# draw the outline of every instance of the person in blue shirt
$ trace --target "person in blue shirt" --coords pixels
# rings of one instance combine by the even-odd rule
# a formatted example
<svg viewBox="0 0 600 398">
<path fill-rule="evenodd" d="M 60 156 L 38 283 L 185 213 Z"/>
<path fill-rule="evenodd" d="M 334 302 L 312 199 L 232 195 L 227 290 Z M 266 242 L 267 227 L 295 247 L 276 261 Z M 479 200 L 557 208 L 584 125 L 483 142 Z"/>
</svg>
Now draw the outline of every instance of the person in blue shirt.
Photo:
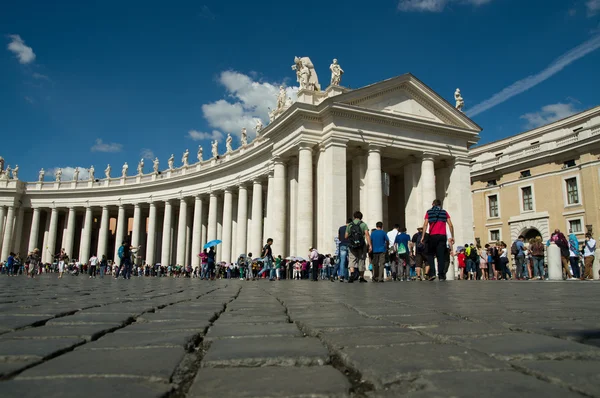
<svg viewBox="0 0 600 398">
<path fill-rule="evenodd" d="M 525 253 L 524 236 L 521 234 L 515 242 L 518 252 L 515 256 L 515 260 L 517 273 L 517 279 L 529 279 L 528 272 L 528 268 L 525 262 Z"/>
<path fill-rule="evenodd" d="M 389 240 L 387 234 L 383 229 L 383 222 L 376 222 L 376 229 L 371 233 L 372 251 L 373 274 L 372 278 L 373 282 L 384 282 L 385 262 L 385 258 L 389 245 Z"/>
<path fill-rule="evenodd" d="M 395 252 L 398 254 L 398 258 L 402 268 L 398 277 L 400 281 L 410 281 L 409 270 L 409 260 L 410 256 L 409 243 L 411 239 L 410 235 L 406 232 L 406 228 L 402 228 L 399 233 L 396 237 L 394 244 L 395 248 Z M 397 278 L 393 276 L 395 281 Z"/>
<path fill-rule="evenodd" d="M 12 252 L 10 252 L 6 262 L 6 267 L 7 275 L 12 276 L 13 276 L 13 271 L 15 260 L 15 254 Z"/>
<path fill-rule="evenodd" d="M 581 254 L 579 248 L 579 242 L 577 236 L 573 233 L 572 229 L 569 229 L 569 236 L 568 236 L 570 256 L 570 262 L 571 268 L 573 272 L 573 277 L 579 279 L 581 276 L 580 267 L 579 263 Z"/>
</svg>

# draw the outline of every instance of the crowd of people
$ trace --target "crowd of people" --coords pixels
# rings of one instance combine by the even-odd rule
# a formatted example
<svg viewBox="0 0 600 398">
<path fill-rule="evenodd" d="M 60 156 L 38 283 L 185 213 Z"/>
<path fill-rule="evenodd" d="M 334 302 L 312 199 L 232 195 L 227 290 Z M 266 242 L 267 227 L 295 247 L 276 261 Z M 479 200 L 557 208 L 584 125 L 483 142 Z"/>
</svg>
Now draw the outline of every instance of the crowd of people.
<svg viewBox="0 0 600 398">
<path fill-rule="evenodd" d="M 35 249 L 24 259 L 12 252 L 1 268 L 1 272 L 9 276 L 26 275 L 32 278 L 42 273 L 58 273 L 59 279 L 66 273 L 73 275 L 85 275 L 91 278 L 110 276 L 115 278 L 152 277 L 198 278 L 202 280 L 228 279 L 255 280 L 261 279 L 278 280 L 321 280 L 366 283 L 365 272 L 369 269 L 372 282 L 399 281 L 445 280 L 449 269 L 454 271 L 458 280 L 547 280 L 547 247 L 554 242 L 560 249 L 564 280 L 590 280 L 593 276 L 592 270 L 595 257 L 596 242 L 590 233 L 586 234 L 582 244 L 571 230 L 568 237 L 557 229 L 546 243 L 538 236 L 526 242 L 524 236 L 520 236 L 509 246 L 503 242 L 491 243 L 481 247 L 472 243 L 454 248 L 454 228 L 449 214 L 442 208 L 440 200 L 435 200 L 425 215 L 424 222 L 411 237 L 398 223 L 387 233 L 381 221 L 371 230 L 362 219 L 362 213 L 358 211 L 340 227 L 335 238 L 336 250 L 334 254 L 322 254 L 314 247 L 309 248 L 306 258 L 274 256 L 272 248 L 273 238 L 268 238 L 258 257 L 254 258 L 252 253 L 242 254 L 232 263 L 217 262 L 216 246 L 204 249 L 199 255 L 200 265 L 194 267 L 190 265 L 136 264 L 136 253 L 139 247 L 133 247 L 125 240 L 118 250 L 118 261 L 113 262 L 104 255 L 100 258 L 94 255 L 84 263 L 70 260 L 64 249 L 54 256 L 54 264 L 41 264 L 39 249 Z"/>
</svg>

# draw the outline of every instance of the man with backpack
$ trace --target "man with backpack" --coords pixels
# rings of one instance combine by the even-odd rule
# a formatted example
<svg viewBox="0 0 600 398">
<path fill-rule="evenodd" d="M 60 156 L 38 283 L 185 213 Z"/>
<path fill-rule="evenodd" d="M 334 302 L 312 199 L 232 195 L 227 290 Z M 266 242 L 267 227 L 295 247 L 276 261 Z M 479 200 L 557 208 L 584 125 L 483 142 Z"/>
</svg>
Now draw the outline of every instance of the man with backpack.
<svg viewBox="0 0 600 398">
<path fill-rule="evenodd" d="M 130 245 L 124 240 L 118 250 L 118 256 L 120 260 L 120 267 L 114 279 L 118 279 L 120 272 L 124 279 L 130 279 L 131 273 L 131 258 Z"/>
<path fill-rule="evenodd" d="M 425 215 L 425 221 L 423 227 L 423 231 L 427 231 L 429 226 L 429 238 L 427 254 L 428 264 L 430 267 L 430 275 L 428 275 L 428 280 L 431 281 L 435 280 L 435 258 L 437 258 L 438 274 L 440 280 L 446 281 L 445 263 L 446 253 L 449 244 L 451 250 L 454 243 L 454 238 L 447 239 L 446 226 L 449 227 L 451 236 L 454 237 L 454 228 L 447 211 L 442 209 L 442 204 L 439 199 L 435 199 L 432 204 L 432 208 L 427 211 Z M 421 239 L 421 243 L 425 244 L 425 233 Z"/>
<path fill-rule="evenodd" d="M 423 230 L 422 226 L 417 228 L 417 233 L 414 234 L 411 240 L 412 241 L 411 254 L 415 257 L 416 269 L 416 273 L 418 280 L 422 280 L 422 269 L 425 268 L 423 276 L 429 274 L 429 266 L 427 263 L 425 255 L 425 246 L 422 241 L 423 234 Z M 425 265 L 425 267 L 422 266 Z"/>
<path fill-rule="evenodd" d="M 517 279 L 522 279 L 529 280 L 528 269 L 525 262 L 525 253 L 524 236 L 520 235 L 517 240 L 515 240 L 511 246 L 511 255 L 513 255 L 515 259 Z"/>
<path fill-rule="evenodd" d="M 397 275 L 393 270 L 392 275 L 393 280 L 399 279 L 401 281 L 410 281 L 410 269 L 409 260 L 410 256 L 409 249 L 409 242 L 411 238 L 406 232 L 406 228 L 402 228 L 400 233 L 396 237 L 394 241 L 395 252 L 397 253 L 398 261 L 397 263 L 401 266 Z"/>
<path fill-rule="evenodd" d="M 274 260 L 272 252 L 272 248 L 273 240 L 272 238 L 268 238 L 266 243 L 262 250 L 261 255 L 263 262 L 263 269 L 258 273 L 258 277 L 262 276 L 262 274 L 269 270 L 269 280 L 274 281 L 274 272 L 273 264 Z"/>
<path fill-rule="evenodd" d="M 346 229 L 345 238 L 348 239 L 349 255 L 350 275 L 348 283 L 352 283 L 353 281 L 352 275 L 355 269 L 357 268 L 359 272 L 359 282 L 364 283 L 368 282 L 364 278 L 364 273 L 366 269 L 365 262 L 367 253 L 372 251 L 372 243 L 370 238 L 369 229 L 366 223 L 362 221 L 363 214 L 359 211 L 356 211 L 352 222 L 348 224 Z"/>
</svg>

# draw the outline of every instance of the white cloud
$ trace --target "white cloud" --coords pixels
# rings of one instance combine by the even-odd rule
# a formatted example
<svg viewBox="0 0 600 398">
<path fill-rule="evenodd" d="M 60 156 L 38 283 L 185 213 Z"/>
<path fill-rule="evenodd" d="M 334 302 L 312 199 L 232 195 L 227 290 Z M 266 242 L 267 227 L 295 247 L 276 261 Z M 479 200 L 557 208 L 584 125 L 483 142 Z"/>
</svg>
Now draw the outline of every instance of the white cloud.
<svg viewBox="0 0 600 398">
<path fill-rule="evenodd" d="M 198 15 L 203 18 L 214 20 L 215 20 L 215 16 L 206 4 L 201 7 L 200 13 Z"/>
<path fill-rule="evenodd" d="M 596 15 L 600 10 L 600 0 L 588 0 L 586 3 L 587 13 L 589 17 Z"/>
<path fill-rule="evenodd" d="M 75 171 L 75 167 L 62 167 L 62 172 L 61 181 L 72 181 Z M 85 180 L 89 179 L 89 173 L 88 169 L 83 167 L 79 167 L 79 173 L 78 180 Z M 47 170 L 46 174 L 46 178 L 50 178 L 54 182 L 56 171 L 61 167 L 55 167 Z"/>
<path fill-rule="evenodd" d="M 540 111 L 531 113 L 524 114 L 519 118 L 526 120 L 528 128 L 534 128 L 551 123 L 558 120 L 565 118 L 579 112 L 572 103 L 557 103 L 543 106 Z"/>
<path fill-rule="evenodd" d="M 31 47 L 27 46 L 19 35 L 8 35 L 11 40 L 7 47 L 9 51 L 13 52 L 17 57 L 21 64 L 29 64 L 35 60 L 36 56 Z"/>
<path fill-rule="evenodd" d="M 34 99 L 28 96 L 25 96 L 24 98 L 28 103 L 33 104 L 34 104 L 35 101 L 33 100 Z"/>
<path fill-rule="evenodd" d="M 442 12 L 448 4 L 453 3 L 468 5 L 479 6 L 490 2 L 493 0 L 399 0 L 398 6 L 398 10 L 406 12 Z"/>
<path fill-rule="evenodd" d="M 50 78 L 46 75 L 41 74 L 36 72 L 35 71 L 32 75 L 32 76 L 34 79 L 50 81 Z"/>
<path fill-rule="evenodd" d="M 214 140 L 221 141 L 223 138 L 223 134 L 217 130 L 213 130 L 212 133 L 210 133 L 200 132 L 196 130 L 190 130 L 188 133 L 188 137 L 195 141 L 206 140 Z"/>
<path fill-rule="evenodd" d="M 269 108 L 275 107 L 280 84 L 253 80 L 250 76 L 234 71 L 223 71 L 217 80 L 225 87 L 228 97 L 233 100 L 232 102 L 222 99 L 202 106 L 203 115 L 210 126 L 223 132 L 240 136 L 242 128 L 246 128 L 249 134 L 253 134 L 257 119 L 261 119 L 264 125 L 267 125 Z M 295 101 L 298 87 L 286 87 L 287 95 Z"/>
<path fill-rule="evenodd" d="M 147 148 L 143 148 L 140 153 L 140 156 L 144 159 L 153 160 L 155 159 L 155 155 L 153 151 L 152 150 Z"/>
<path fill-rule="evenodd" d="M 105 143 L 100 139 L 96 139 L 95 144 L 91 147 L 91 151 L 94 152 L 120 152 L 122 149 L 122 144 L 114 143 Z"/>
<path fill-rule="evenodd" d="M 465 113 L 470 117 L 475 116 L 506 101 L 511 98 L 532 88 L 553 76 L 575 61 L 594 51 L 600 47 L 600 35 L 598 35 L 574 48 L 553 61 L 549 66 L 537 74 L 529 76 L 516 82 L 497 93 L 488 99 L 476 105 Z"/>
</svg>

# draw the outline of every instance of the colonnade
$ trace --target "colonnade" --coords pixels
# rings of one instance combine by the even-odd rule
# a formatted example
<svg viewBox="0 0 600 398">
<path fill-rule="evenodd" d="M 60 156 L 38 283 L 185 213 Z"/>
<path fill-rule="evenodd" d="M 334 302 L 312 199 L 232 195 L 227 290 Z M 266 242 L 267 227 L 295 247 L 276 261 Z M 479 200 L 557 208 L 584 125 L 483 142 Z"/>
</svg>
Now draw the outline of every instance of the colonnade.
<svg viewBox="0 0 600 398">
<path fill-rule="evenodd" d="M 382 145 L 370 145 L 358 155 L 348 155 L 347 141 L 331 139 L 319 145 L 300 143 L 292 156 L 274 156 L 261 173 L 244 180 L 207 188 L 200 185 L 196 192 L 180 193 L 178 198 L 151 199 L 161 192 L 154 192 L 150 200 L 123 199 L 121 204 L 108 200 L 102 205 L 67 206 L 56 203 L 51 207 L 31 203 L 32 208 L 0 206 L 0 228 L 2 261 L 7 258 L 9 251 L 24 252 L 39 247 L 42 251 L 42 260 L 49 263 L 62 246 L 71 258 L 77 258 L 84 263 L 94 254 L 114 259 L 122 241 L 129 241 L 134 247 L 141 246 L 138 255 L 146 264 L 200 265 L 198 255 L 206 242 L 216 239 L 223 241 L 216 250 L 218 261 L 235 262 L 239 254 L 251 252 L 257 258 L 265 241 L 269 237 L 274 239 L 273 254 L 304 256 L 313 245 L 325 253 L 333 253 L 335 247 L 333 238 L 354 210 L 360 209 L 368 225 L 374 228 L 376 221 L 384 221 L 386 229 L 396 222 L 404 222 L 410 232 L 422 223 L 423 215 L 435 197 L 440 197 L 453 217 L 460 217 L 466 221 L 463 231 L 456 234 L 458 239 L 472 239 L 472 215 L 469 201 L 461 201 L 461 196 L 470 193 L 468 159 L 457 159 L 439 163 L 434 153 L 420 153 L 407 159 L 399 176 L 403 182 L 391 196 L 384 194 Z M 401 217 L 392 213 L 391 207 L 401 207 Z M 23 226 L 25 210 L 31 225 Z"/>
</svg>

